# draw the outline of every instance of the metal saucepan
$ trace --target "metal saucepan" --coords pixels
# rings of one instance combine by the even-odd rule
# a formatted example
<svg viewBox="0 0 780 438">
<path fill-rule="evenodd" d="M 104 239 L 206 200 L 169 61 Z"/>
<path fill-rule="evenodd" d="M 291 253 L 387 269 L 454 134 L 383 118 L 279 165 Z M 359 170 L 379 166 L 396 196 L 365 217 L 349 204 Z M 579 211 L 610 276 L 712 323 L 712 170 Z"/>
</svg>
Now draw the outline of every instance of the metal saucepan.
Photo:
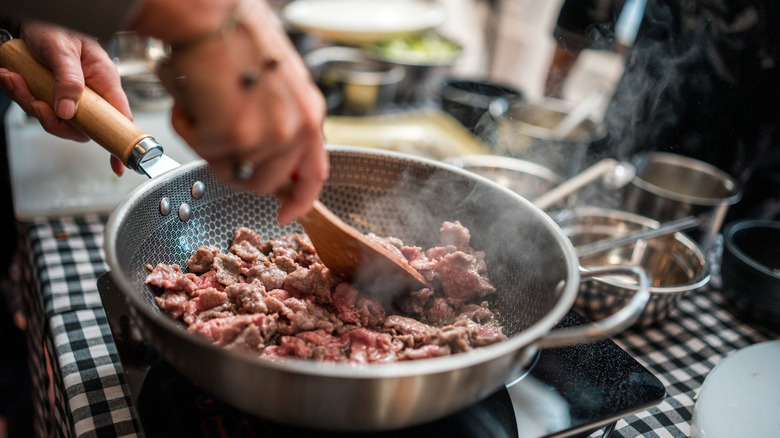
<svg viewBox="0 0 780 438">
<path fill-rule="evenodd" d="M 711 250 L 729 208 L 742 198 L 742 188 L 737 180 L 720 169 L 703 161 L 677 154 L 661 152 L 655 152 L 637 155 L 631 160 L 636 169 L 636 177 L 625 187 L 622 205 L 623 210 L 664 222 L 694 215 L 701 217 L 703 223 L 701 230 L 690 234 L 700 245 L 706 254 Z"/>
<path fill-rule="evenodd" d="M 648 279 L 643 270 L 631 266 L 595 268 L 581 274 L 585 277 L 623 273 L 637 276 L 643 286 L 626 307 L 599 322 L 580 327 L 551 331 L 554 325 L 571 309 L 578 290 L 581 275 L 573 246 L 552 219 L 526 199 L 488 179 L 440 162 L 407 155 L 360 148 L 330 147 L 331 174 L 320 200 L 342 219 L 362 231 L 401 238 L 408 244 L 429 247 L 437 243 L 441 222 L 457 220 L 470 229 L 474 248 L 485 251 L 489 277 L 498 292 L 489 300 L 508 339 L 493 345 L 452 356 L 388 364 L 350 365 L 291 359 L 275 361 L 264 360 L 251 353 L 215 346 L 163 313 L 154 302 L 155 291 L 145 284 L 146 265 L 161 262 L 184 265 L 191 254 L 203 243 L 227 249 L 235 227 L 250 227 L 267 238 L 299 230 L 297 225 L 282 227 L 276 222 L 277 198 L 242 191 L 216 178 L 205 163 L 193 163 L 170 170 L 143 184 L 116 208 L 106 225 L 105 254 L 113 279 L 126 299 L 143 334 L 166 361 L 219 398 L 243 410 L 271 420 L 314 428 L 368 431 L 394 429 L 435 420 L 477 402 L 518 376 L 539 349 L 587 342 L 622 331 L 636 319 L 649 299 Z M 90 102 L 80 102 L 78 111 L 84 111 L 99 122 L 102 113 L 89 111 Z M 129 131 L 127 126 L 110 126 L 111 131 Z M 111 123 L 132 124 L 115 116 Z"/>
<path fill-rule="evenodd" d="M 538 163 L 567 178 L 580 172 L 584 163 L 588 162 L 587 151 L 591 143 L 604 137 L 605 127 L 588 117 L 583 120 L 564 138 L 558 137 L 555 128 L 572 112 L 562 100 L 548 99 L 542 102 L 534 103 L 519 99 L 496 99 L 491 104 L 487 115 L 480 120 L 474 131 L 498 153 Z"/>
</svg>

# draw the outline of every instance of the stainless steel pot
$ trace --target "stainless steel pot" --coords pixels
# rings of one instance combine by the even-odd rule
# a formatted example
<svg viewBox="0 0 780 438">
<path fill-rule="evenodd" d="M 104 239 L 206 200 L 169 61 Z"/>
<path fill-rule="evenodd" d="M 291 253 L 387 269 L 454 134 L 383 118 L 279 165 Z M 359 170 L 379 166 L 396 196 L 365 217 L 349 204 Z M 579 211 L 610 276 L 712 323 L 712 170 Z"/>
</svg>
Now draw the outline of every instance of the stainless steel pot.
<svg viewBox="0 0 780 438">
<path fill-rule="evenodd" d="M 478 174 L 494 181 L 529 199 L 534 199 L 549 191 L 563 182 L 563 178 L 552 171 L 538 164 L 505 156 L 475 154 L 477 155 L 463 155 L 444 160 L 449 164 Z M 565 207 L 565 203 L 561 202 L 557 206 L 561 208 Z"/>
<path fill-rule="evenodd" d="M 597 324 L 550 333 L 553 326 L 570 310 L 576 296 L 581 274 L 572 245 L 551 218 L 519 195 L 489 180 L 442 163 L 406 155 L 356 148 L 331 148 L 331 175 L 320 199 L 339 216 L 362 231 L 399 237 L 408 243 L 426 247 L 435 243 L 442 221 L 458 220 L 471 230 L 473 247 L 485 251 L 490 278 L 497 291 L 491 302 L 508 337 L 508 341 L 454 356 L 391 364 L 351 365 L 294 360 L 268 361 L 246 352 L 230 350 L 210 344 L 161 312 L 154 303 L 152 290 L 144 284 L 145 264 L 161 262 L 184 264 L 196 247 L 205 243 L 227 249 L 234 228 L 241 226 L 257 229 L 265 238 L 295 231 L 297 226 L 280 227 L 276 221 L 276 198 L 243 192 L 216 179 L 202 162 L 184 166 L 154 179 L 140 187 L 114 211 L 106 227 L 106 256 L 113 278 L 128 301 L 142 331 L 165 360 L 212 393 L 239 408 L 268 419 L 315 428 L 342 430 L 385 430 L 413 425 L 441 418 L 482 399 L 518 375 L 537 349 L 585 342 L 623 330 L 633 322 L 649 299 L 646 276 L 641 269 L 626 267 L 617 270 L 640 277 L 644 286 L 625 309 Z M 192 216 L 185 222 L 174 214 L 165 216 L 159 211 L 163 198 L 176 210 L 186 203 Z M 587 277 L 619 272 L 612 268 L 589 271 Z M 193 198 L 193 186 L 206 187 L 202 197 Z"/>
<path fill-rule="evenodd" d="M 497 99 L 491 103 L 487 117 L 483 117 L 474 130 L 483 140 L 500 154 L 538 163 L 567 178 L 580 172 L 588 162 L 587 153 L 589 145 L 596 140 L 603 138 L 605 134 L 604 126 L 587 117 L 563 139 L 555 137 L 555 128 L 568 114 L 570 110 L 562 100 L 550 99 L 536 103 L 520 99 Z"/>
<path fill-rule="evenodd" d="M 399 84 L 407 74 L 403 66 L 391 64 L 383 61 L 367 57 L 365 53 L 359 49 L 347 47 L 332 46 L 317 49 L 305 55 L 304 60 L 314 79 L 325 95 L 329 111 L 346 115 L 362 116 L 380 111 L 387 105 L 392 103 L 395 99 Z"/>
<path fill-rule="evenodd" d="M 707 163 L 688 157 L 676 154 L 656 152 L 638 155 L 631 160 L 636 170 L 636 175 L 624 191 L 622 208 L 627 211 L 652 218 L 662 223 L 689 216 L 699 216 L 703 224 L 701 233 L 690 233 L 700 244 L 705 253 L 709 252 L 720 229 L 729 207 L 741 199 L 742 189 L 736 180 L 721 170 Z"/>
</svg>

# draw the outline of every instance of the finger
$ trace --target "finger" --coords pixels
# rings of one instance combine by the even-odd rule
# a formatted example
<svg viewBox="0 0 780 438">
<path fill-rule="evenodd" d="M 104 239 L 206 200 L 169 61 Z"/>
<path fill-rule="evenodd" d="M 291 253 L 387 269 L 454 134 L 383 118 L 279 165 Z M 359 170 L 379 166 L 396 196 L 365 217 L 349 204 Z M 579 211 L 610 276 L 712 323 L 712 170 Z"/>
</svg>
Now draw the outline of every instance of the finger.
<svg viewBox="0 0 780 438">
<path fill-rule="evenodd" d="M 0 84 L 7 96 L 19 104 L 20 107 L 28 114 L 38 119 L 42 127 L 49 133 L 65 138 L 83 142 L 88 140 L 87 136 L 82 133 L 55 115 L 54 112 L 48 104 L 34 97 L 28 87 L 24 79 L 16 73 L 4 69 L 0 69 Z"/>
<path fill-rule="evenodd" d="M 82 55 L 82 65 L 85 82 L 87 86 L 97 93 L 127 117 L 132 120 L 132 114 L 127 97 L 121 86 L 121 78 L 117 67 L 111 60 L 105 50 L 94 40 L 87 38 L 83 39 Z"/>
<path fill-rule="evenodd" d="M 7 96 L 19 104 L 22 109 L 30 115 L 34 115 L 33 112 L 32 103 L 37 100 L 32 94 L 23 78 L 18 74 L 5 69 L 0 69 L 0 85 L 2 85 L 3 90 Z"/>
<path fill-rule="evenodd" d="M 310 210 L 313 203 L 319 197 L 322 186 L 326 180 L 329 172 L 329 163 L 327 152 L 322 145 L 322 140 L 315 140 L 316 145 L 311 153 L 303 155 L 299 164 L 295 171 L 296 177 L 293 181 L 293 187 L 290 195 L 283 203 L 278 213 L 277 219 L 280 224 L 288 224 Z"/>
<path fill-rule="evenodd" d="M 54 96 L 54 112 L 62 119 L 69 120 L 75 116 L 76 106 L 82 95 L 85 85 L 80 56 L 75 49 L 68 49 L 59 52 L 50 56 L 46 56 L 44 60 L 53 73 L 55 79 Z"/>
<path fill-rule="evenodd" d="M 89 141 L 89 137 L 69 124 L 68 121 L 62 119 L 55 114 L 53 109 L 45 102 L 37 100 L 31 104 L 32 112 L 31 114 L 39 120 L 39 122 L 45 131 L 62 138 L 69 139 L 81 142 Z"/>
<path fill-rule="evenodd" d="M 124 174 L 125 170 L 125 166 L 120 159 L 116 157 L 112 154 L 110 157 L 110 164 L 113 172 L 119 177 L 120 177 Z"/>
</svg>

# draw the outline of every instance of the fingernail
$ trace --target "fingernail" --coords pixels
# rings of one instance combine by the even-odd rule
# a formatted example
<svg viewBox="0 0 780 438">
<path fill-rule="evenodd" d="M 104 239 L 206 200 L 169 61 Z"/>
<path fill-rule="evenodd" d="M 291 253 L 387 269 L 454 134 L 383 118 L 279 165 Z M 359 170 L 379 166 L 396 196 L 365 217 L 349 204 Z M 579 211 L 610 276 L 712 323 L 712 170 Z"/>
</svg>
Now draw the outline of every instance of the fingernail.
<svg viewBox="0 0 780 438">
<path fill-rule="evenodd" d="M 76 104 L 74 100 L 68 99 L 60 99 L 56 104 L 55 113 L 56 111 L 57 116 L 63 119 L 68 120 L 75 116 Z"/>
</svg>

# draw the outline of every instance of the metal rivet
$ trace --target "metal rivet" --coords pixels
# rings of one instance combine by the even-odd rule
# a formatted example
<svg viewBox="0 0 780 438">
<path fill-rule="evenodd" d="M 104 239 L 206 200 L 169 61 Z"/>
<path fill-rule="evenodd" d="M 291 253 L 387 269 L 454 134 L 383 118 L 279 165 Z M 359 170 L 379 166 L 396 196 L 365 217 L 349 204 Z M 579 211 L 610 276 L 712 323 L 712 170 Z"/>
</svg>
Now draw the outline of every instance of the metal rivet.
<svg viewBox="0 0 780 438">
<path fill-rule="evenodd" d="M 192 193 L 192 197 L 196 199 L 200 199 L 205 193 L 205 185 L 202 181 L 197 181 L 193 184 L 191 192 Z"/>
<path fill-rule="evenodd" d="M 160 211 L 163 216 L 166 216 L 171 213 L 172 209 L 170 200 L 166 197 L 163 197 L 160 202 Z"/>
<path fill-rule="evenodd" d="M 191 209 L 189 205 L 185 203 L 183 203 L 179 208 L 178 212 L 180 220 L 185 221 L 189 220 L 191 217 L 192 213 Z"/>
</svg>

